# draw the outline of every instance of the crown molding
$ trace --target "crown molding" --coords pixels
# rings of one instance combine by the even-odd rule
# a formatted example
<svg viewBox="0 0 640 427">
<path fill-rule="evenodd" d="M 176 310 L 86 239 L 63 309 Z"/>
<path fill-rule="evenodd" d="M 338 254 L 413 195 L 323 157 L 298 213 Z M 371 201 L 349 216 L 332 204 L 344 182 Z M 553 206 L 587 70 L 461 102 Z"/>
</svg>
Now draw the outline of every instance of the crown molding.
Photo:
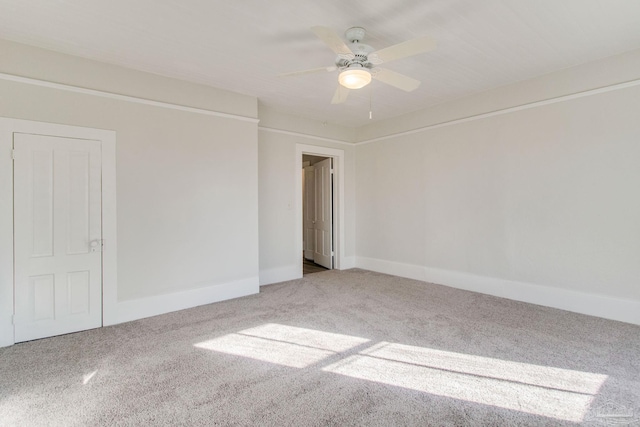
<svg viewBox="0 0 640 427">
<path fill-rule="evenodd" d="M 181 105 L 168 102 L 156 101 L 138 97 L 118 94 L 101 90 L 89 89 L 71 85 L 58 83 L 4 73 L 0 73 L 0 80 L 4 80 L 37 86 L 101 97 L 111 99 L 157 107 L 183 111 L 210 116 L 226 118 L 253 123 L 258 123 L 260 119 L 221 112 L 205 109 Z"/>
<path fill-rule="evenodd" d="M 604 93 L 628 88 L 640 85 L 640 79 L 629 81 L 606 86 L 565 95 L 506 108 L 452 120 L 437 123 L 414 129 L 357 142 L 353 145 L 362 145 L 402 136 L 410 135 L 444 127 L 511 113 L 524 110 L 553 104 Z"/>
<path fill-rule="evenodd" d="M 262 126 L 258 126 L 258 129 L 264 131 L 274 133 L 282 134 L 291 136 L 302 137 L 316 140 L 326 142 L 350 146 L 354 146 L 354 143 L 344 141 L 336 139 L 331 138 L 323 137 L 297 132 L 278 129 Z"/>
</svg>

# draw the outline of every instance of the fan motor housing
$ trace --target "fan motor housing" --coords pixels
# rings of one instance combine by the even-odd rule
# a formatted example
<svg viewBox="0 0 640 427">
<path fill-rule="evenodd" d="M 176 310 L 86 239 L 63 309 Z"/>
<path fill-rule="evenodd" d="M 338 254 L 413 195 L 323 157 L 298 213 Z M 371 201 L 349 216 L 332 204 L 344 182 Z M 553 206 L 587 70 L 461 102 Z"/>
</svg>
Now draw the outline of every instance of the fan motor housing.
<svg viewBox="0 0 640 427">
<path fill-rule="evenodd" d="M 347 67 L 353 64 L 357 64 L 370 69 L 373 65 L 369 62 L 368 55 L 375 49 L 368 45 L 360 43 L 352 43 L 348 45 L 348 46 L 353 53 L 353 55 L 349 55 L 348 58 L 342 55 L 338 56 L 335 61 L 336 66 L 341 67 Z"/>
<path fill-rule="evenodd" d="M 344 33 L 349 42 L 348 47 L 353 53 L 353 57 L 346 57 L 343 55 L 337 56 L 335 63 L 340 68 L 348 68 L 353 65 L 358 66 L 371 69 L 373 66 L 368 59 L 368 55 L 374 51 L 374 48 L 361 42 L 365 37 L 367 31 L 361 27 L 351 27 Z"/>
</svg>

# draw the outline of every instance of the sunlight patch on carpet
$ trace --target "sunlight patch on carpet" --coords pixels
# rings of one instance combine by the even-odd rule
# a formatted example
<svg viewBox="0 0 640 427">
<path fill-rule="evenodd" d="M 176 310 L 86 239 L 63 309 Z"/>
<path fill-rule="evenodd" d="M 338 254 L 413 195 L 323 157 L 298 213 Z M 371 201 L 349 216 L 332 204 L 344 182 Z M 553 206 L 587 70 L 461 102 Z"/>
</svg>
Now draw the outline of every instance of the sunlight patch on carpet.
<svg viewBox="0 0 640 427">
<path fill-rule="evenodd" d="M 461 400 L 563 420 L 577 422 L 583 421 L 593 399 L 607 379 L 606 375 L 505 360 L 388 342 L 372 342 L 365 338 L 285 325 L 270 323 L 194 344 L 198 348 L 295 368 L 306 368 L 314 365 L 326 372 Z M 350 349 L 351 355 L 340 355 Z"/>
<path fill-rule="evenodd" d="M 376 345 L 323 368 L 324 371 L 447 397 L 569 421 L 582 421 L 594 396 L 608 377 L 604 375 L 503 360 L 386 342 L 381 342 Z"/>
<path fill-rule="evenodd" d="M 213 339 L 194 344 L 195 347 L 233 355 L 241 356 L 266 362 L 297 368 L 304 368 L 319 362 L 331 356 L 368 342 L 368 339 L 285 325 L 275 324 L 266 324 Z"/>
<path fill-rule="evenodd" d="M 94 370 L 94 371 L 84 375 L 83 378 L 83 385 L 85 385 L 95 376 L 98 371 L 99 370 Z"/>
</svg>

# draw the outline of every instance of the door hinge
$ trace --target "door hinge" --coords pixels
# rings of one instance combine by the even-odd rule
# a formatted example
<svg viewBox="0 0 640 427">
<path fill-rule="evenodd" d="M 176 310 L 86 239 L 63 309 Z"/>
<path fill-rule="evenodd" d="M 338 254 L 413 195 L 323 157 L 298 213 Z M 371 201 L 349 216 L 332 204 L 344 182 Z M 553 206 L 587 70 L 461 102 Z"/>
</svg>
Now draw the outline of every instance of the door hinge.
<svg viewBox="0 0 640 427">
<path fill-rule="evenodd" d="M 334 174 L 334 169 L 332 169 L 334 168 L 330 169 L 330 173 L 333 174 Z"/>
<path fill-rule="evenodd" d="M 15 149 L 12 149 L 11 152 L 11 156 L 12 160 L 15 160 L 16 156 L 15 158 Z"/>
<path fill-rule="evenodd" d="M 11 321 L 12 325 L 15 325 L 15 314 L 11 316 Z"/>
</svg>

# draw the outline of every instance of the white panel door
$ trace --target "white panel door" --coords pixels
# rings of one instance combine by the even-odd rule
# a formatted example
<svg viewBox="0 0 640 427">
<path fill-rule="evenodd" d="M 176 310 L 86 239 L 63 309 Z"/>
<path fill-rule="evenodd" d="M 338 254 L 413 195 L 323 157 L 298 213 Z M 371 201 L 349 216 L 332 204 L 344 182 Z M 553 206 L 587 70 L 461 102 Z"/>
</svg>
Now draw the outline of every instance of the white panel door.
<svg viewBox="0 0 640 427">
<path fill-rule="evenodd" d="M 308 166 L 303 169 L 303 240 L 304 244 L 303 249 L 305 258 L 309 260 L 314 260 L 315 225 L 315 181 L 314 166 Z"/>
<path fill-rule="evenodd" d="M 328 158 L 314 165 L 315 201 L 315 220 L 314 229 L 315 233 L 314 262 L 327 268 L 332 270 L 332 236 L 333 232 L 332 227 L 332 170 L 331 163 L 332 159 Z"/>
<path fill-rule="evenodd" d="M 15 258 L 15 341 L 19 342 L 99 327 L 102 323 L 101 182 L 101 142 L 95 141 L 39 135 L 14 133 L 14 236 Z"/>
</svg>

